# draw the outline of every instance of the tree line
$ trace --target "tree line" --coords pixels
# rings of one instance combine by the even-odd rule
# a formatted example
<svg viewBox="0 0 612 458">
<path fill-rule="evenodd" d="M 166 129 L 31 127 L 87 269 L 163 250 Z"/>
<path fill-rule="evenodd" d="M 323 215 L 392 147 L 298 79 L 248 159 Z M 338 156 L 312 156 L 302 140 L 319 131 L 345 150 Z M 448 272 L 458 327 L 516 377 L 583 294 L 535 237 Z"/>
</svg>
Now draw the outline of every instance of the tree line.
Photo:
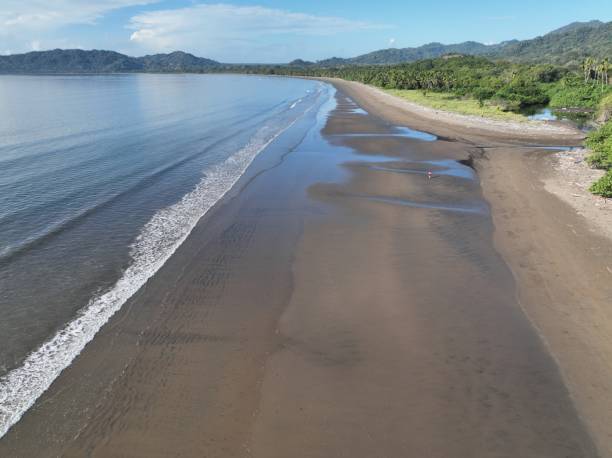
<svg viewBox="0 0 612 458">
<path fill-rule="evenodd" d="M 380 65 L 324 67 L 312 64 L 234 67 L 232 71 L 281 75 L 321 77 L 332 77 L 361 82 L 387 89 L 421 90 L 426 94 L 430 91 L 444 92 L 457 97 L 468 97 L 476 99 L 482 104 L 491 103 L 510 111 L 518 111 L 529 107 L 545 105 L 552 101 L 556 107 L 595 108 L 602 97 L 610 92 L 608 59 L 597 61 L 593 59 L 585 60 L 582 76 L 578 70 L 550 64 L 525 64 L 490 60 L 484 57 L 463 55 L 448 55 L 443 57 L 396 65 Z M 595 90 L 594 81 L 601 83 L 602 90 Z"/>
</svg>

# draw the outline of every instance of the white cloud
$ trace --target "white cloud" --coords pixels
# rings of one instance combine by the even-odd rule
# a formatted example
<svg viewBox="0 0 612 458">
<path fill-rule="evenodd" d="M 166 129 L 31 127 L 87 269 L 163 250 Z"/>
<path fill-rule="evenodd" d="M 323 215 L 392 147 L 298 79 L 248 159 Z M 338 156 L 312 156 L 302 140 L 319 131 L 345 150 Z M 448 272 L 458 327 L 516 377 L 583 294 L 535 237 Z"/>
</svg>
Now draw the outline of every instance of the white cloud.
<svg viewBox="0 0 612 458">
<path fill-rule="evenodd" d="M 380 25 L 338 17 L 313 15 L 257 6 L 242 6 L 227 4 L 199 4 L 189 7 L 170 10 L 160 10 L 143 13 L 132 17 L 128 27 L 133 31 L 130 38 L 132 42 L 148 52 L 164 52 L 180 49 L 186 50 L 210 57 L 226 58 L 232 60 L 252 61 L 252 56 L 256 53 L 259 60 L 284 58 L 286 54 L 294 53 L 293 57 L 299 56 L 304 50 L 304 40 L 326 39 L 331 42 L 331 36 L 346 32 L 352 32 L 386 27 Z"/>
<path fill-rule="evenodd" d="M 91 24 L 108 12 L 113 10 L 130 6 L 143 5 L 153 3 L 158 0 L 2 0 L 0 11 L 0 33 L 9 34 L 16 31 L 18 32 L 30 29 L 57 28 L 71 24 Z"/>
<path fill-rule="evenodd" d="M 130 6 L 138 6 L 156 2 L 158 0 L 0 0 L 0 42 L 7 51 L 20 52 L 58 47 L 72 47 L 75 38 L 64 35 L 63 27 L 75 24 L 93 24 L 110 11 Z"/>
<path fill-rule="evenodd" d="M 105 34 L 106 23 L 100 20 L 111 11 L 161 2 L 161 0 L 0 0 L 0 46 L 3 52 L 26 52 L 31 50 L 75 47 L 77 43 L 87 48 L 116 49 L 135 55 L 147 52 L 165 52 L 179 49 L 224 61 L 259 62 L 286 61 L 300 56 L 309 60 L 334 55 L 344 55 L 348 52 L 346 45 L 356 40 L 364 41 L 363 32 L 390 28 L 388 26 L 338 17 L 294 12 L 269 7 L 222 4 L 192 3 L 186 7 L 173 9 L 149 10 L 134 15 L 126 26 L 128 30 L 123 34 L 115 29 Z M 68 25 L 94 25 L 89 33 L 82 35 Z"/>
<path fill-rule="evenodd" d="M 390 38 L 388 42 L 389 46 L 394 47 L 396 43 L 396 39 L 394 38 Z"/>
</svg>

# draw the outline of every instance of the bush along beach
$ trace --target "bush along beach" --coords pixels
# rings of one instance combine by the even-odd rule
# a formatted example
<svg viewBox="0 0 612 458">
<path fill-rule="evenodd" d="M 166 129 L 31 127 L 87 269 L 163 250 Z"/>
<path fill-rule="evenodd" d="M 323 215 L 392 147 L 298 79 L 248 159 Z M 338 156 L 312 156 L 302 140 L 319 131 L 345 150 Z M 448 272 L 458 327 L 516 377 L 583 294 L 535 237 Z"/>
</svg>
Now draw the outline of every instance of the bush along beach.
<svg viewBox="0 0 612 458">
<path fill-rule="evenodd" d="M 592 185 L 590 189 L 594 194 L 608 198 L 612 198 L 612 120 L 609 120 L 597 130 L 589 134 L 586 144 L 591 151 L 591 153 L 587 159 L 590 165 L 596 168 L 606 170 L 606 174 Z"/>
</svg>

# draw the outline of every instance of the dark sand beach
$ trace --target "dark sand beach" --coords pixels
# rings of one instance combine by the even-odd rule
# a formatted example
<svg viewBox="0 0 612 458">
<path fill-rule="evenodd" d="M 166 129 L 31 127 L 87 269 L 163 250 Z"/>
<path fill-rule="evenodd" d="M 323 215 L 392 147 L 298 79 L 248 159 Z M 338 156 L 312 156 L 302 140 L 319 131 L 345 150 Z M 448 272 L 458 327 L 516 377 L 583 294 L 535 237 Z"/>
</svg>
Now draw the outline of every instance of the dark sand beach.
<svg viewBox="0 0 612 458">
<path fill-rule="evenodd" d="M 326 121 L 287 155 L 270 148 L 259 156 L 231 193 L 203 218 L 185 242 L 156 275 L 120 310 L 41 398 L 0 441 L 0 456 L 191 457 L 581 457 L 610 456 L 610 367 L 610 301 L 610 277 L 600 270 L 610 256 L 610 242 L 593 234 L 555 197 L 546 193 L 531 174 L 538 173 L 542 151 L 517 148 L 523 144 L 577 144 L 580 134 L 494 132 L 434 121 L 383 102 L 356 85 L 335 82 L 337 106 Z M 398 124 L 441 136 L 437 142 L 399 128 Z M 563 228 L 551 236 L 550 227 Z"/>
</svg>

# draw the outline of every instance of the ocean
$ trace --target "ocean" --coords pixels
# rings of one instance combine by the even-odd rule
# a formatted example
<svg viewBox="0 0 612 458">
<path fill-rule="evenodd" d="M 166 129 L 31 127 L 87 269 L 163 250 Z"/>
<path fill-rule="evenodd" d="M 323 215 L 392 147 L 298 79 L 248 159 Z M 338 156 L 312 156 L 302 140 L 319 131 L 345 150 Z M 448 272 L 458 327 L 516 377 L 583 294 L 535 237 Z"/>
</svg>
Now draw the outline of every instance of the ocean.
<svg viewBox="0 0 612 458">
<path fill-rule="evenodd" d="M 83 349 L 106 321 L 158 270 L 187 237 L 199 219 L 232 188 L 258 154 L 282 135 L 298 135 L 316 122 L 317 113 L 332 96 L 332 88 L 319 82 L 286 78 L 228 75 L 136 75 L 72 76 L 0 76 L 0 312 L 0 437 L 9 429 Z"/>
</svg>

